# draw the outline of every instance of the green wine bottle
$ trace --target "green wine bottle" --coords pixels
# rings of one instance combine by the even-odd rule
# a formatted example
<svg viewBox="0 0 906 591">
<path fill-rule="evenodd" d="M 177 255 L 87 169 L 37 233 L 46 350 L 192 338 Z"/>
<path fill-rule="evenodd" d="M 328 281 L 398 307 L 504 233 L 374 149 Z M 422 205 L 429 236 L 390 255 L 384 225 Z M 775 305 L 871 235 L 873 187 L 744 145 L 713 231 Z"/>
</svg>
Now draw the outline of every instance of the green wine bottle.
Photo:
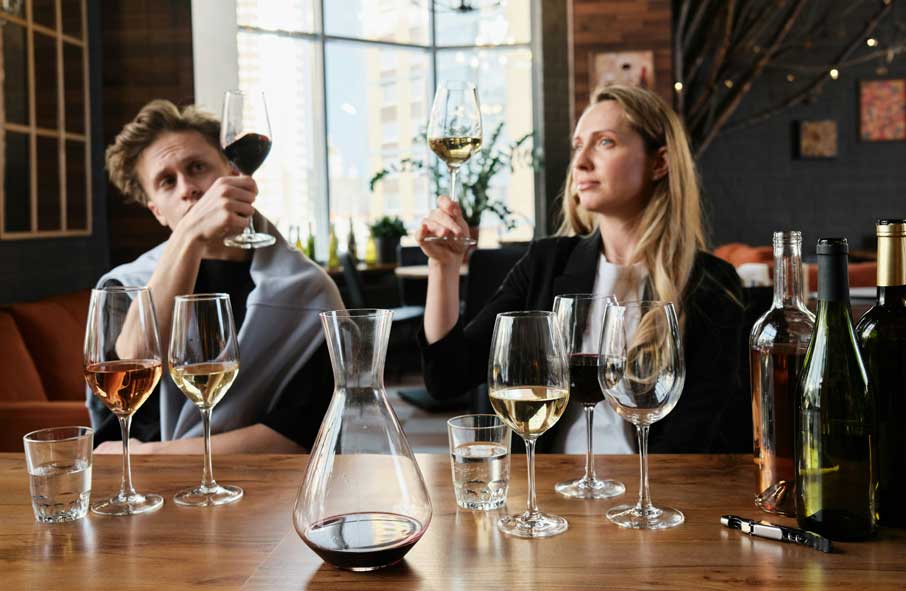
<svg viewBox="0 0 906 591">
<path fill-rule="evenodd" d="M 872 536 L 876 529 L 876 497 L 878 481 L 876 439 L 876 405 L 854 335 L 849 300 L 847 260 L 848 246 L 845 238 L 828 238 L 818 240 L 818 296 L 817 319 L 801 373 L 796 443 L 797 515 L 800 527 L 836 540 L 859 540 Z"/>
<path fill-rule="evenodd" d="M 903 421 L 906 417 L 906 315 L 906 219 L 879 220 L 876 226 L 878 245 L 877 284 L 877 303 L 860 318 L 856 331 L 865 364 L 878 405 L 878 453 L 879 471 L 878 508 L 879 524 L 885 526 L 906 527 L 906 506 L 903 502 L 906 491 L 906 431 L 903 427 Z"/>
</svg>

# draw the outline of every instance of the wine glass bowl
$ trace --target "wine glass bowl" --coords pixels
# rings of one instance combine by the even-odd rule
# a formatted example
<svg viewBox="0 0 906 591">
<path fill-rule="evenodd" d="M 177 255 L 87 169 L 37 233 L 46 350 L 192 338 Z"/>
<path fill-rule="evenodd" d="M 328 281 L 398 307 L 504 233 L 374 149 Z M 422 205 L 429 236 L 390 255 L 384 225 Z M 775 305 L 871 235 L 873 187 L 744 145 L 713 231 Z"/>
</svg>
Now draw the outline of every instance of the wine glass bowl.
<svg viewBox="0 0 906 591">
<path fill-rule="evenodd" d="M 570 498 L 599 499 L 617 496 L 625 492 L 625 486 L 618 481 L 598 479 L 595 473 L 593 451 L 593 422 L 595 406 L 605 398 L 598 380 L 598 350 L 603 314 L 607 305 L 617 303 L 613 296 L 586 294 L 569 294 L 555 297 L 553 308 L 564 343 L 564 348 L 569 360 L 570 386 L 570 401 L 582 405 L 585 418 L 587 447 L 585 473 L 581 478 L 556 483 L 555 490 L 560 494 Z"/>
<path fill-rule="evenodd" d="M 521 514 L 504 517 L 498 521 L 497 528 L 505 534 L 527 538 L 547 537 L 563 533 L 569 526 L 563 517 L 539 512 L 536 500 L 534 470 L 534 453 L 536 440 L 559 420 L 566 408 L 569 398 L 569 381 L 568 368 L 556 320 L 552 312 L 527 311 L 497 314 L 492 340 L 488 380 L 490 402 L 496 414 L 525 441 L 529 486 L 526 511 Z"/>
<path fill-rule="evenodd" d="M 447 166 L 450 177 L 450 200 L 457 202 L 456 182 L 459 168 L 480 150 L 482 142 L 482 123 L 477 91 L 472 83 L 458 81 L 444 81 L 439 84 L 435 94 L 427 131 L 428 146 Z M 475 244 L 475 239 L 467 237 L 427 237 L 426 240 L 454 240 L 469 245 Z"/>
<path fill-rule="evenodd" d="M 239 90 L 227 90 L 224 97 L 220 139 L 225 156 L 242 174 L 250 176 L 259 168 L 266 158 L 271 148 L 271 133 L 266 103 L 263 92 L 246 92 Z M 255 231 L 252 217 L 249 217 L 249 223 L 246 229 L 239 235 L 226 238 L 223 242 L 228 246 L 246 249 L 264 248 L 273 245 L 276 241 L 275 237 L 269 234 Z"/>
<path fill-rule="evenodd" d="M 177 504 L 185 506 L 207 506 L 227 504 L 237 501 L 244 495 L 240 487 L 220 485 L 213 479 L 211 443 L 211 423 L 213 408 L 224 396 L 238 375 L 239 367 L 239 352 L 229 295 L 224 293 L 175 296 L 169 354 L 170 375 L 176 385 L 201 412 L 204 432 L 204 445 L 205 453 L 202 480 L 199 486 L 182 490 L 173 498 Z"/>
<path fill-rule="evenodd" d="M 129 438 L 132 415 L 143 405 L 159 382 L 162 372 L 162 364 L 156 319 L 150 291 L 145 287 L 111 286 L 92 290 L 89 307 L 83 353 L 83 365 L 86 382 L 93 393 L 117 418 L 120 425 L 123 445 L 121 485 L 117 495 L 91 504 L 91 511 L 98 514 L 122 516 L 152 512 L 164 506 L 161 495 L 137 493 L 132 483 Z"/>
<path fill-rule="evenodd" d="M 608 401 L 617 414 L 637 427 L 640 458 L 640 487 L 639 500 L 636 505 L 620 505 L 607 511 L 607 518 L 621 527 L 640 529 L 662 529 L 676 526 L 684 522 L 684 515 L 676 509 L 655 507 L 651 504 L 648 482 L 647 455 L 648 432 L 651 425 L 669 414 L 678 402 L 685 380 L 685 368 L 678 322 L 672 302 L 642 301 L 608 306 L 605 312 L 600 347 L 599 381 Z"/>
</svg>

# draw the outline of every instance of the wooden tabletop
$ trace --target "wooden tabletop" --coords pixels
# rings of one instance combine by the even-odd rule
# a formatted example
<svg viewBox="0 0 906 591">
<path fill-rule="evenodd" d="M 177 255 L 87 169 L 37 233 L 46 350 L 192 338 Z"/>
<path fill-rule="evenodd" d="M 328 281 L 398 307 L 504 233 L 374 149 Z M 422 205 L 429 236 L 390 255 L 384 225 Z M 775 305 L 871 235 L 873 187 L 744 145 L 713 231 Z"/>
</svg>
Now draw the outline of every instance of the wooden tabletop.
<svg viewBox="0 0 906 591">
<path fill-rule="evenodd" d="M 397 277 L 412 279 L 427 279 L 428 275 L 429 267 L 428 265 L 406 265 L 406 266 L 397 266 L 394 271 Z M 468 266 L 464 264 L 460 266 L 460 277 L 468 275 Z"/>
<path fill-rule="evenodd" d="M 133 464 L 136 487 L 166 495 L 166 506 L 155 514 L 125 518 L 90 516 L 75 523 L 43 525 L 33 521 L 22 454 L 0 454 L 0 569 L 3 589 L 165 590 L 194 588 L 271 590 L 474 589 L 694 589 L 698 591 L 734 588 L 795 589 L 803 588 L 846 589 L 903 588 L 906 583 L 906 531 L 884 529 L 877 540 L 859 544 L 835 544 L 838 552 L 828 555 L 807 548 L 747 536 L 718 524 L 722 513 L 762 518 L 752 505 L 753 470 L 751 458 L 740 456 L 652 456 L 650 477 L 654 501 L 684 510 L 687 522 L 676 529 L 653 532 L 623 530 L 605 521 L 604 510 L 617 503 L 636 500 L 638 471 L 637 456 L 598 456 L 598 474 L 626 482 L 628 494 L 609 501 L 580 501 L 561 498 L 552 489 L 556 481 L 579 474 L 583 460 L 580 456 L 538 456 L 539 507 L 569 519 L 569 531 L 544 541 L 506 538 L 494 528 L 498 513 L 459 511 L 454 504 L 448 456 L 418 455 L 429 488 L 435 512 L 427 533 L 400 564 L 374 573 L 351 573 L 325 564 L 303 544 L 292 527 L 290 514 L 307 456 L 214 456 L 215 474 L 219 481 L 244 487 L 246 496 L 237 504 L 209 509 L 176 507 L 171 498 L 176 491 L 200 479 L 201 457 L 136 456 Z M 112 492 L 119 482 L 119 456 L 96 456 L 92 489 L 95 498 Z M 525 456 L 514 456 L 508 509 L 521 512 L 526 500 Z M 792 524 L 790 520 L 772 517 L 771 521 Z"/>
</svg>

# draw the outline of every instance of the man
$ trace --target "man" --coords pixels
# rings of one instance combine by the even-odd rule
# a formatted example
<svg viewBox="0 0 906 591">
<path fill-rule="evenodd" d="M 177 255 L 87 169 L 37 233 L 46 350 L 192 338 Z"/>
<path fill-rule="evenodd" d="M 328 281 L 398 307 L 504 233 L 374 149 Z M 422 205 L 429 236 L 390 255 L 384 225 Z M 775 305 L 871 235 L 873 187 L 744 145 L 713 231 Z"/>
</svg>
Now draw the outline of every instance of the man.
<svg viewBox="0 0 906 591">
<path fill-rule="evenodd" d="M 239 175 L 219 148 L 220 124 L 216 119 L 189 106 L 181 110 L 168 101 L 156 100 L 146 105 L 106 151 L 106 162 L 112 183 L 128 198 L 146 206 L 160 223 L 172 230 L 168 240 L 130 263 L 119 266 L 101 278 L 98 285 L 148 285 L 154 301 L 165 365 L 175 296 L 188 293 L 227 292 L 231 297 L 240 348 L 240 374 L 213 414 L 213 445 L 218 453 L 261 452 L 292 452 L 310 449 L 333 390 L 330 363 L 318 316 L 321 311 L 344 308 L 337 287 L 321 268 L 287 245 L 274 228 L 252 208 L 258 189 L 253 178 Z M 181 394 L 165 370 L 158 390 L 134 416 L 132 433 L 140 440 L 129 448 L 134 453 L 203 453 L 202 427 L 199 410 Z M 278 238 L 273 247 L 249 251 L 225 246 L 223 238 L 241 233 L 252 215 L 256 226 Z M 116 419 L 89 391 L 88 404 L 99 440 L 120 438 Z M 119 452 L 122 445 L 116 440 L 99 445 L 97 452 Z"/>
</svg>

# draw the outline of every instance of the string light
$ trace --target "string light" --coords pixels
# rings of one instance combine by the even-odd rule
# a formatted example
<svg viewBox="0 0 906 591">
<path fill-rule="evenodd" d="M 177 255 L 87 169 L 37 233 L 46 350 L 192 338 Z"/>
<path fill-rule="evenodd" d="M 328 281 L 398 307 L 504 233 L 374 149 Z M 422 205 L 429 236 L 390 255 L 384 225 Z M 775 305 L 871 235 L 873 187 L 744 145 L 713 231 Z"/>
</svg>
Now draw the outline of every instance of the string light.
<svg viewBox="0 0 906 591">
<path fill-rule="evenodd" d="M 832 68 L 829 72 L 831 79 L 836 80 L 839 78 L 839 72 L 837 68 Z"/>
<path fill-rule="evenodd" d="M 868 38 L 866 41 L 867 46 L 870 47 L 876 47 L 878 44 L 878 40 L 874 38 Z"/>
<path fill-rule="evenodd" d="M 786 80 L 791 83 L 795 81 L 796 78 L 794 74 L 792 73 L 788 73 L 786 77 Z"/>
<path fill-rule="evenodd" d="M 734 84 L 732 80 L 728 79 L 724 81 L 724 83 L 725 87 L 729 89 L 733 88 Z"/>
<path fill-rule="evenodd" d="M 674 89 L 677 93 L 682 92 L 683 88 L 683 86 L 682 82 L 677 81 L 674 85 Z"/>
</svg>

